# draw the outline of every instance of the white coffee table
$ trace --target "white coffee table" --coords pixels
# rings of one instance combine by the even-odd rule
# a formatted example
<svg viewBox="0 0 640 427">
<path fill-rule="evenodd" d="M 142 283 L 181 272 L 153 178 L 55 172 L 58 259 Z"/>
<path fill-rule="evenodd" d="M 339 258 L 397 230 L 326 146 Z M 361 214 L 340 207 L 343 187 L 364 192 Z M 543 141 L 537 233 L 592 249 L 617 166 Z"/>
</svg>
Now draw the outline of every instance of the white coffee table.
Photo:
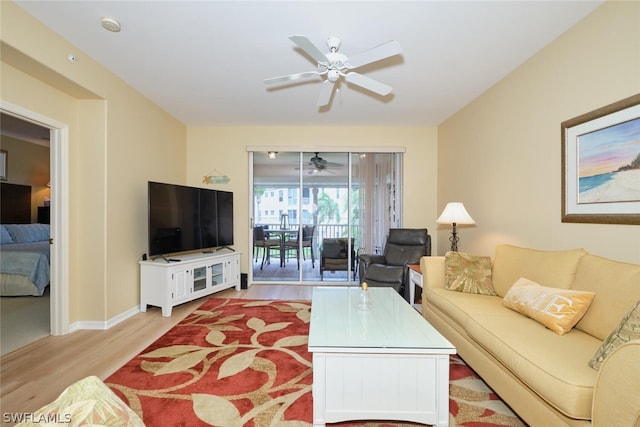
<svg viewBox="0 0 640 427">
<path fill-rule="evenodd" d="M 358 309 L 359 287 L 315 287 L 313 291 L 308 349 L 313 355 L 313 426 L 322 426 L 328 423 L 352 420 L 387 420 L 410 421 L 439 426 L 449 426 L 449 355 L 456 352 L 456 348 L 436 330 L 392 288 L 370 288 L 371 308 L 364 311 Z"/>
</svg>

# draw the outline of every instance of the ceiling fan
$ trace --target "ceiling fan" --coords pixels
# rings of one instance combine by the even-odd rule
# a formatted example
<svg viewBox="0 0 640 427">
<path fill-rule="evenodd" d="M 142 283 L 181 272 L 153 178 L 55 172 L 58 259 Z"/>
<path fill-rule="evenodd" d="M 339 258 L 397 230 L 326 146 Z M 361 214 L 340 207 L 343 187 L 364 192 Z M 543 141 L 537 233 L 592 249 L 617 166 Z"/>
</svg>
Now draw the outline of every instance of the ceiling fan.
<svg viewBox="0 0 640 427">
<path fill-rule="evenodd" d="M 323 79 L 322 88 L 317 103 L 318 108 L 329 104 L 336 84 L 341 76 L 347 82 L 383 96 L 390 94 L 394 88 L 379 81 L 353 71 L 355 69 L 402 53 L 398 41 L 391 40 L 363 52 L 350 57 L 338 52 L 342 40 L 334 36 L 328 37 L 327 42 L 329 52 L 325 54 L 304 35 L 294 35 L 288 38 L 318 63 L 316 71 L 312 71 L 265 79 L 264 82 L 268 85 L 294 83 L 306 80 Z"/>
<path fill-rule="evenodd" d="M 310 158 L 308 162 L 303 165 L 303 168 L 309 170 L 308 174 L 314 174 L 322 172 L 325 172 L 333 174 L 334 173 L 328 169 L 335 168 L 340 168 L 344 166 L 343 164 L 334 162 L 330 162 L 326 160 L 319 156 L 319 152 L 315 152 L 313 157 Z"/>
</svg>

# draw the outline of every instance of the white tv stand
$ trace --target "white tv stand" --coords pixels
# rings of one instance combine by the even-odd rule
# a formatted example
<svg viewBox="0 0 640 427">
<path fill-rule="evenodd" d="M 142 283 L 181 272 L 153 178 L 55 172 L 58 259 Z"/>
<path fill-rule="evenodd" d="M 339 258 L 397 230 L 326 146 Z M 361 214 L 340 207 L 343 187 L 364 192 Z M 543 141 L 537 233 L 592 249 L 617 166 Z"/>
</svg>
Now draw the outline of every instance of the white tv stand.
<svg viewBox="0 0 640 427">
<path fill-rule="evenodd" d="M 240 291 L 240 253 L 228 250 L 221 250 L 210 253 L 201 253 L 175 256 L 168 258 L 158 258 L 154 260 L 140 261 L 141 282 L 140 305 L 140 310 L 145 313 L 148 305 L 162 307 L 162 316 L 170 317 L 174 306 L 232 287 Z"/>
</svg>

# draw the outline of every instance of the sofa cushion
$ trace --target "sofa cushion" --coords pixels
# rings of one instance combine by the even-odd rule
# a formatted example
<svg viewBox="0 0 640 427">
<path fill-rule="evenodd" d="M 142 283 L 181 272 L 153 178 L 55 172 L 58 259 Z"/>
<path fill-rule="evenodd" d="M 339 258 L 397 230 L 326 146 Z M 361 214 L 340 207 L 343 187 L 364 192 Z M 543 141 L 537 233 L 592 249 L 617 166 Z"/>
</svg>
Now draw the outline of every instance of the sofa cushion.
<svg viewBox="0 0 640 427">
<path fill-rule="evenodd" d="M 620 322 L 617 328 L 606 338 L 593 357 L 589 362 L 589 366 L 598 370 L 608 355 L 612 353 L 619 346 L 633 340 L 640 340 L 640 300 L 629 309 Z"/>
<path fill-rule="evenodd" d="M 545 251 L 525 248 L 504 244 L 496 247 L 493 271 L 493 284 L 498 296 L 504 296 L 515 281 L 522 277 L 529 279 L 542 285 L 560 288 L 569 288 L 574 279 L 578 262 L 587 252 L 583 249 L 579 249 L 559 251 Z"/>
<path fill-rule="evenodd" d="M 596 292 L 596 296 L 591 306 L 581 321 L 577 324 L 576 328 L 603 340 L 614 330 L 632 303 L 640 300 L 640 265 L 620 262 L 591 255 L 585 255 L 579 262 L 574 283 L 571 287 L 572 289 Z M 613 286 L 615 291 L 611 292 Z"/>
<path fill-rule="evenodd" d="M 525 278 L 520 278 L 508 291 L 503 300 L 504 305 L 539 322 L 560 335 L 568 333 L 582 317 L 589 307 L 595 295 L 593 292 L 554 288 L 542 286 Z"/>
<path fill-rule="evenodd" d="M 368 282 L 372 282 L 374 281 L 384 283 L 402 283 L 403 278 L 404 268 L 400 266 L 379 264 L 371 264 L 367 269 L 367 277 L 364 279 Z"/>
<path fill-rule="evenodd" d="M 477 316 L 468 319 L 466 329 L 469 336 L 491 354 L 532 390 L 550 404 L 568 417 L 587 420 L 591 418 L 592 398 L 597 372 L 588 366 L 588 361 L 600 344 L 600 341 L 590 335 L 575 329 L 564 335 L 558 335 L 537 322 L 508 309 L 502 307 L 496 314 Z"/>
<path fill-rule="evenodd" d="M 32 420 L 49 419 L 52 415 L 57 414 L 55 425 L 86 425 L 123 427 L 127 426 L 134 427 L 144 427 L 144 424 L 137 414 L 131 409 L 108 387 L 96 376 L 89 376 L 74 383 L 65 389 L 56 400 L 43 407 L 34 413 Z M 19 423 L 19 427 L 42 425 L 46 423 Z"/>
<path fill-rule="evenodd" d="M 506 310 L 502 305 L 502 299 L 496 296 L 476 295 L 471 295 L 464 293 L 452 291 L 440 288 L 436 289 L 427 289 L 423 290 L 423 304 L 426 304 L 424 299 L 444 313 L 462 327 L 464 327 L 469 317 L 472 317 L 494 313 L 498 310 Z"/>
<path fill-rule="evenodd" d="M 490 257 L 482 256 L 475 256 L 464 253 L 450 251 L 445 254 L 445 272 L 446 280 L 445 287 L 450 290 L 475 294 L 490 295 L 496 295 L 492 282 L 492 262 Z"/>
</svg>

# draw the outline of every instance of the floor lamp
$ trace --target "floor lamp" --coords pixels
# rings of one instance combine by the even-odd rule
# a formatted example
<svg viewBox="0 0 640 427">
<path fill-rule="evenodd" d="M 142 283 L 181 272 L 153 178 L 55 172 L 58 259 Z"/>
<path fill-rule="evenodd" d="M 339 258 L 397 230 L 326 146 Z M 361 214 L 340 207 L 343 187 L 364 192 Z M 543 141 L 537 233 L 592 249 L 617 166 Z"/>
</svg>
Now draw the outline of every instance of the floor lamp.
<svg viewBox="0 0 640 427">
<path fill-rule="evenodd" d="M 452 224 L 452 234 L 449 239 L 451 243 L 451 251 L 458 251 L 458 244 L 459 238 L 457 235 L 456 227 L 458 224 L 471 225 L 475 224 L 473 218 L 469 215 L 462 202 L 449 202 L 436 222 L 439 224 Z"/>
</svg>

